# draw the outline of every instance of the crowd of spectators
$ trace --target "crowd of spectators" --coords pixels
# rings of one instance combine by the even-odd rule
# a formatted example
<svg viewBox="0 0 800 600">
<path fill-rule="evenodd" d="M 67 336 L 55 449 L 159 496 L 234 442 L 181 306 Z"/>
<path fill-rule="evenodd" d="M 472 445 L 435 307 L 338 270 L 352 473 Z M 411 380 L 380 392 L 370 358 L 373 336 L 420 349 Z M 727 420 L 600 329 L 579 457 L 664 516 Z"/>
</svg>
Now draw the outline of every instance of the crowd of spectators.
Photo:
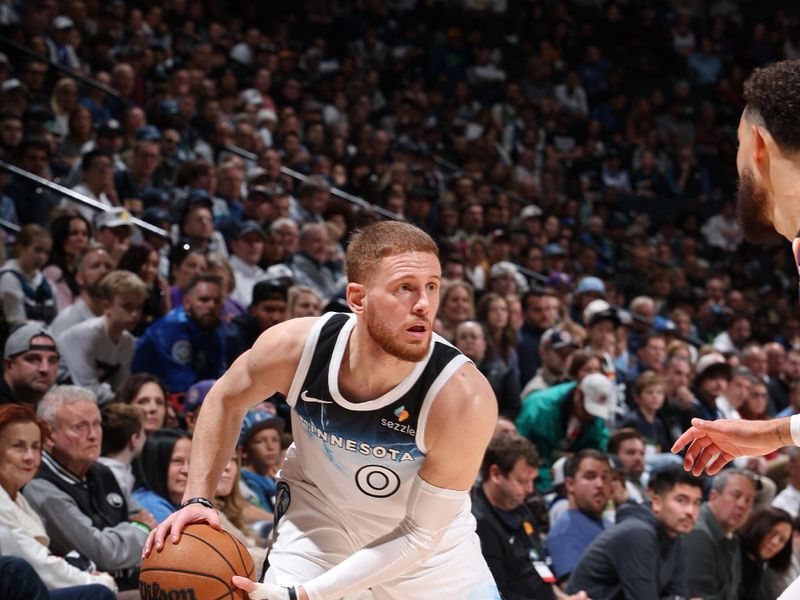
<svg viewBox="0 0 800 600">
<path fill-rule="evenodd" d="M 735 219 L 737 126 L 744 103 L 742 85 L 751 69 L 775 60 L 800 57 L 800 16 L 780 2 L 672 1 L 393 0 L 272 2 L 179 0 L 140 3 L 37 0 L 0 3 L 0 32 L 8 43 L 0 58 L 0 159 L 41 179 L 0 171 L 0 217 L 6 226 L 0 282 L 0 333 L 5 345 L 0 403 L 28 406 L 33 413 L 0 413 L 0 443 L 23 431 L 43 457 L 36 480 L 0 484 L 0 525 L 26 514 L 25 528 L 0 553 L 26 557 L 49 588 L 92 583 L 79 568 L 107 588 L 133 588 L 144 532 L 180 503 L 193 427 L 209 385 L 266 329 L 286 319 L 345 310 L 343 258 L 350 231 L 390 213 L 427 231 L 439 244 L 444 280 L 434 329 L 472 359 L 493 386 L 501 417 L 475 489 L 475 511 L 486 557 L 506 598 L 548 598 L 581 592 L 643 597 L 773 598 L 800 570 L 798 453 L 744 459 L 712 481 L 679 475 L 669 448 L 693 417 L 763 419 L 800 412 L 800 321 L 794 260 L 785 242 L 757 248 L 743 241 Z M 290 438 L 288 405 L 274 396 L 249 415 L 214 501 L 257 558 L 269 526 L 276 468 Z M 88 480 L 109 499 L 98 512 L 81 486 Z M 72 189 L 95 206 L 43 184 L 42 179 Z M 113 94 L 70 74 L 78 73 L 114 90 Z M 524 555 L 503 546 L 515 535 Z"/>
</svg>

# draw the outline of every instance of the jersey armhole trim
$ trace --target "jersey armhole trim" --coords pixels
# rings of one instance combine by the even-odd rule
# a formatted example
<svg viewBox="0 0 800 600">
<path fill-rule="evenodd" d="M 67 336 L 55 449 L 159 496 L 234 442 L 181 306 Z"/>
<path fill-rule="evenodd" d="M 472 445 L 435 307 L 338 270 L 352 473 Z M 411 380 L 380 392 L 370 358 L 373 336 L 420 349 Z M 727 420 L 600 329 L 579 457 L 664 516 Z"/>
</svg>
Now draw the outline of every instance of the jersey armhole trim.
<svg viewBox="0 0 800 600">
<path fill-rule="evenodd" d="M 322 329 L 327 322 L 338 313 L 330 312 L 320 317 L 310 330 L 305 342 L 303 352 L 297 367 L 286 399 L 287 403 L 290 407 L 294 408 L 298 395 L 307 375 L 308 370 L 313 357 L 317 342 Z"/>
<path fill-rule="evenodd" d="M 427 454 L 428 450 L 425 441 L 425 436 L 427 421 L 432 404 L 438 394 L 446 383 L 459 368 L 466 364 L 471 362 L 469 358 L 462 354 L 458 354 L 444 367 L 431 385 L 423 400 L 418 419 L 415 441 L 418 448 L 423 454 Z"/>
</svg>

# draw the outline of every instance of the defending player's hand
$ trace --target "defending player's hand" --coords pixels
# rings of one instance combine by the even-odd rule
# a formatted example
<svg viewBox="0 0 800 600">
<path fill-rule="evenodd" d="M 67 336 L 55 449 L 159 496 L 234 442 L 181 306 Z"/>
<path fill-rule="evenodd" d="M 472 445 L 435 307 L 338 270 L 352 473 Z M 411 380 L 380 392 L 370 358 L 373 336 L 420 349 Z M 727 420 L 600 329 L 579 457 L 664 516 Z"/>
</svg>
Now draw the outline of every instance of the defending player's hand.
<svg viewBox="0 0 800 600">
<path fill-rule="evenodd" d="M 186 526 L 193 523 L 207 523 L 215 529 L 220 529 L 221 525 L 219 515 L 217 511 L 198 504 L 191 504 L 172 513 L 159 525 L 151 531 L 143 547 L 142 558 L 148 557 L 152 549 L 160 550 L 169 535 L 171 543 L 178 543 L 181 533 Z"/>
<path fill-rule="evenodd" d="M 705 469 L 710 476 L 717 473 L 728 463 L 738 456 L 760 456 L 774 451 L 781 447 L 791 444 L 791 438 L 789 432 L 789 419 L 765 421 L 756 421 L 724 419 L 715 421 L 707 421 L 695 418 L 692 422 L 692 427 L 682 434 L 672 447 L 672 452 L 677 453 L 688 446 L 684 462 L 684 468 L 691 471 L 697 477 Z"/>
<path fill-rule="evenodd" d="M 250 600 L 293 600 L 296 598 L 301 598 L 300 594 L 291 595 L 294 590 L 284 587 L 266 583 L 257 583 L 245 577 L 237 576 L 233 576 L 232 581 L 235 586 L 247 592 Z"/>
</svg>

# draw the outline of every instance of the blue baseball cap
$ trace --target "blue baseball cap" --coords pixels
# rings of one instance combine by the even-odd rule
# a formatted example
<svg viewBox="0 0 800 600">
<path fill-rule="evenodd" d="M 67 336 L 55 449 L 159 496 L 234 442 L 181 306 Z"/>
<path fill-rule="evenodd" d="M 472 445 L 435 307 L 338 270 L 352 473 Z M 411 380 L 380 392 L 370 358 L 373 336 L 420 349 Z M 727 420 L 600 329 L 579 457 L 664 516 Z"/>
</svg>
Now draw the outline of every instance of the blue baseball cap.
<svg viewBox="0 0 800 600">
<path fill-rule="evenodd" d="M 602 280 L 593 276 L 588 276 L 580 280 L 575 289 L 575 293 L 596 293 L 604 295 L 606 294 L 606 289 Z"/>
<path fill-rule="evenodd" d="M 183 404 L 183 408 L 184 414 L 195 410 L 201 406 L 207 394 L 215 382 L 215 379 L 205 379 L 197 382 L 188 388 L 185 394 Z"/>
</svg>

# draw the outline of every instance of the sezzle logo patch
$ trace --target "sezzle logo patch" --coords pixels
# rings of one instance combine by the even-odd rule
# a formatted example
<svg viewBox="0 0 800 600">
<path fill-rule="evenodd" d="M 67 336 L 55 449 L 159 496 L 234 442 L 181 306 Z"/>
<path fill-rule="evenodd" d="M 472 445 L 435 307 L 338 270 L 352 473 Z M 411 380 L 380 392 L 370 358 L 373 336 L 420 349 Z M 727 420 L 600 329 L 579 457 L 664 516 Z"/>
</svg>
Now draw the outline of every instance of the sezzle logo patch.
<svg viewBox="0 0 800 600">
<path fill-rule="evenodd" d="M 415 429 L 406 424 L 401 423 L 410 417 L 410 413 L 405 408 L 405 406 L 400 406 L 393 411 L 393 413 L 397 418 L 397 422 L 384 418 L 381 419 L 380 424 L 384 427 L 403 433 L 405 433 L 413 437 L 416 433 Z"/>
</svg>

